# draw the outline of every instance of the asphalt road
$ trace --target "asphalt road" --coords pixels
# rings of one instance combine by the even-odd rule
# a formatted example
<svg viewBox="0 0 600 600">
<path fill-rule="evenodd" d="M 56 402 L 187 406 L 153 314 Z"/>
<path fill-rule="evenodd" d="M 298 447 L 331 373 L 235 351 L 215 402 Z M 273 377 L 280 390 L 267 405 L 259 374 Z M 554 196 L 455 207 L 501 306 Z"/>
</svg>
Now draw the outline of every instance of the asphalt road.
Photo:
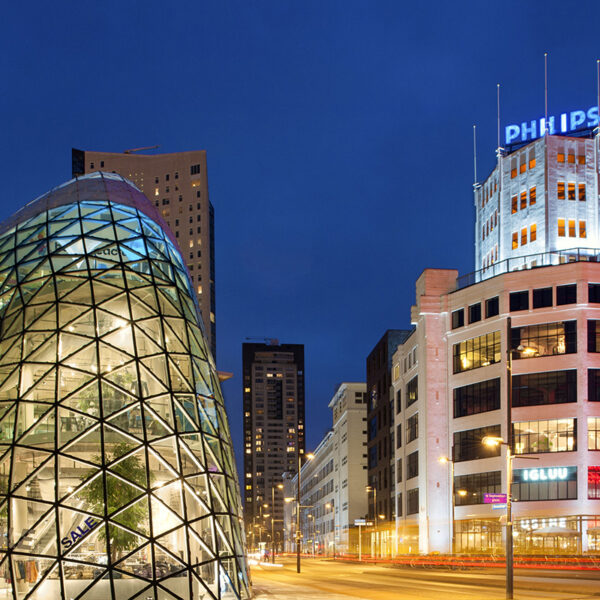
<svg viewBox="0 0 600 600">
<path fill-rule="evenodd" d="M 294 559 L 277 560 L 283 567 L 253 566 L 251 572 L 254 592 L 258 600 L 389 600 L 449 600 L 505 600 L 505 576 L 502 570 L 470 570 L 460 571 L 426 570 L 308 559 L 302 561 L 302 574 L 296 574 L 296 564 Z M 515 576 L 515 600 L 588 600 L 600 598 L 600 573 L 594 572 L 518 572 Z"/>
</svg>

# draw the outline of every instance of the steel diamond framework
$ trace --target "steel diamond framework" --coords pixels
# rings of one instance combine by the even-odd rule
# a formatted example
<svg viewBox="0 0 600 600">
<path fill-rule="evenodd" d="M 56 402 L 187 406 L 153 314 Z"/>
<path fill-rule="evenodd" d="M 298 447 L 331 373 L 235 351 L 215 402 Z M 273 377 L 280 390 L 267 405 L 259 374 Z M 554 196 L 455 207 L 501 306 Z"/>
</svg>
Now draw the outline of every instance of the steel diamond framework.
<svg viewBox="0 0 600 600">
<path fill-rule="evenodd" d="M 199 313 L 187 271 L 175 243 L 155 208 L 134 185 L 115 174 L 95 173 L 64 184 L 21 210 L 0 228 L 0 598 L 108 599 L 245 598 L 250 596 L 244 553 L 240 498 L 228 425 L 216 370 L 201 329 Z"/>
</svg>

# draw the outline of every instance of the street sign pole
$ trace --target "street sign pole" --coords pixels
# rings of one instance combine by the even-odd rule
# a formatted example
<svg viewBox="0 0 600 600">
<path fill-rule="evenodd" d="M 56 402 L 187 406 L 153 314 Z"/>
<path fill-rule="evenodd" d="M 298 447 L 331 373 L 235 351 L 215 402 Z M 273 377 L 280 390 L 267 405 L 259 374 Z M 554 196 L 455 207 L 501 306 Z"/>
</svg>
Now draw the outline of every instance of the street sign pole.
<svg viewBox="0 0 600 600">
<path fill-rule="evenodd" d="M 359 534 L 359 562 L 363 561 L 362 560 L 362 546 L 361 525 L 358 526 Z"/>
</svg>

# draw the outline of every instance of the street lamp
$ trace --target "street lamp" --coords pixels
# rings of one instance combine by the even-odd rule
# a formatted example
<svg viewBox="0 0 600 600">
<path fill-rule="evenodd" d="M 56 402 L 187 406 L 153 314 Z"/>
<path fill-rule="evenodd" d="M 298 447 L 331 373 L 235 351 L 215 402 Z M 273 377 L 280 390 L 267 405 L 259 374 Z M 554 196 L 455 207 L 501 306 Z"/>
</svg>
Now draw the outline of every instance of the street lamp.
<svg viewBox="0 0 600 600">
<path fill-rule="evenodd" d="M 512 600 L 514 587 L 513 562 L 513 536 L 512 513 L 512 500 L 511 496 L 512 478 L 512 468 L 513 454 L 512 456 L 510 445 L 500 437 L 489 436 L 485 436 L 481 442 L 488 447 L 506 446 L 507 491 L 506 533 L 506 548 L 505 552 L 506 556 L 506 596 L 507 600 Z"/>
<path fill-rule="evenodd" d="M 371 550 L 371 554 L 377 556 L 376 550 L 377 548 L 376 543 L 377 545 L 378 526 L 377 517 L 376 486 L 367 485 L 365 489 L 367 493 L 373 492 L 374 498 L 373 505 L 374 503 L 373 510 L 373 514 L 375 529 L 375 552 L 373 552 L 373 547 Z"/>
<path fill-rule="evenodd" d="M 275 559 L 275 537 L 274 533 L 275 511 L 275 488 L 279 489 L 283 489 L 283 484 L 279 484 L 271 487 L 272 497 L 271 509 L 272 513 L 271 524 L 271 531 L 272 553 L 271 561 L 274 565 Z"/>
<path fill-rule="evenodd" d="M 301 573 L 301 554 L 300 550 L 301 532 L 301 460 L 302 455 L 298 449 L 298 458 L 297 481 L 297 512 L 296 510 L 297 518 L 296 547 L 297 563 L 297 573 Z M 314 454 L 310 453 L 305 455 L 306 460 L 311 460 L 314 458 Z"/>
</svg>

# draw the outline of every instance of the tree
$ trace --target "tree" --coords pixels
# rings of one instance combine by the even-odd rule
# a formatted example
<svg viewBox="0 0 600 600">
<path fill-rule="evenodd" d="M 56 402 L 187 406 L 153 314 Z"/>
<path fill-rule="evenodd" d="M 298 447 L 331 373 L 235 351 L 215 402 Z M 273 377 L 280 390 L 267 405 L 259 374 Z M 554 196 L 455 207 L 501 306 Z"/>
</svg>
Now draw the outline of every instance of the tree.
<svg viewBox="0 0 600 600">
<path fill-rule="evenodd" d="M 142 494 L 138 489 L 125 483 L 106 470 L 106 487 L 107 513 L 111 514 L 127 505 Z M 146 471 L 145 466 L 139 456 L 131 455 L 111 467 L 111 471 L 141 487 L 146 488 Z M 138 543 L 135 534 L 112 525 L 110 533 L 111 561 L 114 565 L 123 551 L 135 548 Z M 97 514 L 104 514 L 104 476 L 98 476 L 81 491 L 81 496 L 88 504 L 88 509 Z M 114 521 L 134 531 L 138 530 L 140 526 L 148 517 L 148 506 L 146 502 L 138 502 L 131 506 L 115 517 Z M 131 451 L 133 447 L 125 443 L 118 443 L 113 449 L 106 462 L 111 463 Z M 96 471 L 89 471 L 82 477 L 82 481 L 88 480 Z M 101 539 L 106 540 L 106 530 L 103 526 L 100 535 Z"/>
</svg>

